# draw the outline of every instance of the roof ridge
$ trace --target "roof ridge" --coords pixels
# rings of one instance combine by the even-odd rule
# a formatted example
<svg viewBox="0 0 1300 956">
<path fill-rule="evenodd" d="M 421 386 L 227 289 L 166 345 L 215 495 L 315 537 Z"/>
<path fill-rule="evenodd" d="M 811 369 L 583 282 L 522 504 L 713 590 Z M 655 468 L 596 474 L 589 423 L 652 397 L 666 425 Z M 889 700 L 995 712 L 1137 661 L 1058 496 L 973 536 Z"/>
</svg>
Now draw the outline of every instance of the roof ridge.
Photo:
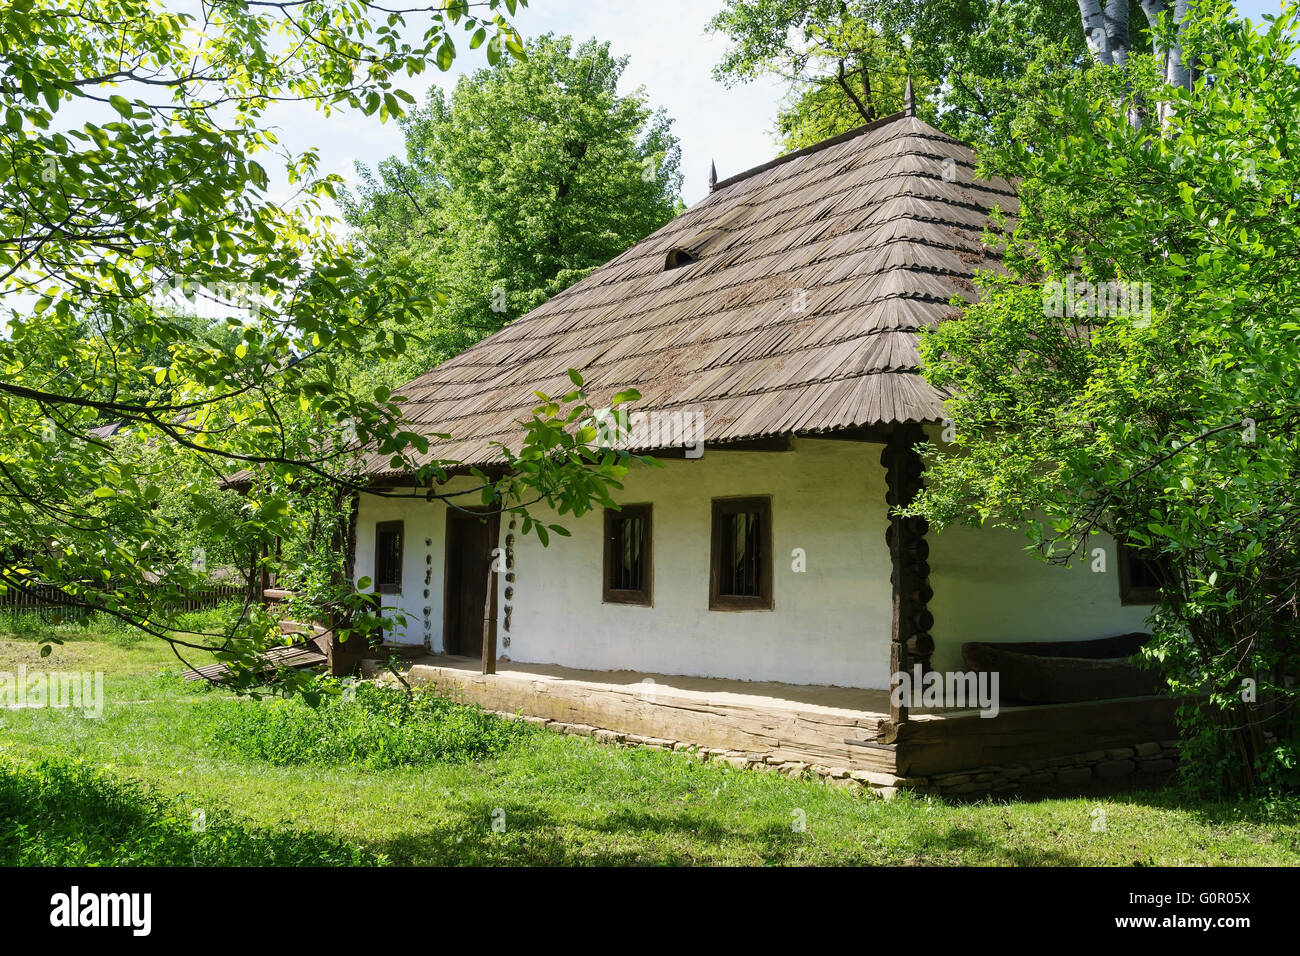
<svg viewBox="0 0 1300 956">
<path fill-rule="evenodd" d="M 901 119 L 916 118 L 904 111 L 895 113 L 785 154 L 717 182 L 710 193 L 715 193 L 760 173 L 781 165 L 800 157 L 812 154 L 853 139 L 865 133 L 893 123 Z"/>
</svg>

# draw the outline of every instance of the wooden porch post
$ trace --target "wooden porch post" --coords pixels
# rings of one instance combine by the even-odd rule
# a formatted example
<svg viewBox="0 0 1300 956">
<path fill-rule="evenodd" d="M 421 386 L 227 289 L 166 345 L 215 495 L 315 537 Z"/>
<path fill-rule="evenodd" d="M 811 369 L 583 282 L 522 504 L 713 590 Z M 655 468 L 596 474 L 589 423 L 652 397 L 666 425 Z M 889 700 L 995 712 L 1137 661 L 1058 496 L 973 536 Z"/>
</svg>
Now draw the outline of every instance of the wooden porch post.
<svg viewBox="0 0 1300 956">
<path fill-rule="evenodd" d="M 485 597 L 482 639 L 482 674 L 496 674 L 497 652 L 496 646 L 497 634 L 497 567 L 499 542 L 500 514 L 494 514 L 488 521 L 490 547 L 488 557 L 487 580 L 487 592 Z"/>
<path fill-rule="evenodd" d="M 895 702 L 897 682 L 893 675 L 907 672 L 918 663 L 923 673 L 929 670 L 934 644 L 930 631 L 934 623 L 927 605 L 933 594 L 929 585 L 928 544 L 925 537 L 929 525 L 923 518 L 898 516 L 893 509 L 910 505 L 922 488 L 923 463 L 914 446 L 926 438 L 919 423 L 895 426 L 881 455 L 881 462 L 886 471 L 887 492 L 886 501 L 890 511 L 890 522 L 885 537 L 891 553 L 892 574 L 891 644 L 890 648 L 891 690 L 890 721 L 896 726 L 908 720 L 908 707 Z"/>
</svg>

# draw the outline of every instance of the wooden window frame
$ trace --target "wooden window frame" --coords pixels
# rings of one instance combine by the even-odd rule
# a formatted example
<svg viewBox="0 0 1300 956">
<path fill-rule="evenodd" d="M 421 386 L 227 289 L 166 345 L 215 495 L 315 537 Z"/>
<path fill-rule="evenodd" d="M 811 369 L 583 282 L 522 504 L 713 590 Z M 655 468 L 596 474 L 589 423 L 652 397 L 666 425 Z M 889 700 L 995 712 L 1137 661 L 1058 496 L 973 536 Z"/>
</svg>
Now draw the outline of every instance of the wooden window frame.
<svg viewBox="0 0 1300 956">
<path fill-rule="evenodd" d="M 1124 606 L 1146 606 L 1158 604 L 1160 600 L 1160 587 L 1139 586 L 1132 582 L 1132 571 L 1134 560 L 1142 558 L 1141 550 L 1117 544 L 1120 603 Z"/>
<path fill-rule="evenodd" d="M 774 606 L 773 582 L 772 513 L 771 496 L 713 498 L 710 543 L 709 606 L 711 610 L 735 611 L 756 610 L 772 610 Z M 720 590 L 722 575 L 721 566 L 723 516 L 754 511 L 760 515 L 761 527 L 759 579 L 759 594 L 755 596 L 721 594 Z"/>
<path fill-rule="evenodd" d="M 625 504 L 619 509 L 606 508 L 604 514 L 604 553 L 602 567 L 602 601 L 606 603 L 653 607 L 654 550 L 653 545 L 653 509 L 651 503 L 640 504 Z M 610 585 L 614 563 L 614 541 L 613 526 L 618 520 L 640 514 L 645 524 L 643 547 L 644 580 L 642 589 L 615 589 Z"/>
<path fill-rule="evenodd" d="M 405 544 L 404 521 L 398 520 L 377 522 L 375 526 L 375 550 L 374 589 L 377 594 L 401 595 L 402 591 L 402 578 L 404 563 L 404 550 Z M 380 545 L 381 536 L 386 532 L 395 531 L 398 539 L 396 570 L 396 585 L 383 585 L 380 573 L 381 552 Z"/>
</svg>

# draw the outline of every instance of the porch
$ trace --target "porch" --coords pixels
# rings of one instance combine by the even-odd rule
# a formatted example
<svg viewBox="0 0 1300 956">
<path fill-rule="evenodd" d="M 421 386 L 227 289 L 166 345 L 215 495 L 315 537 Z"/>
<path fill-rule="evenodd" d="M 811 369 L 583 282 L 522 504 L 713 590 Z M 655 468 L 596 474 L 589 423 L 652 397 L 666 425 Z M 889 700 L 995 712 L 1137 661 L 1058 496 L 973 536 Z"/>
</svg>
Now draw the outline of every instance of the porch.
<svg viewBox="0 0 1300 956">
<path fill-rule="evenodd" d="M 791 773 L 809 772 L 888 791 L 901 786 L 929 792 L 968 793 L 1038 787 L 1068 789 L 1127 776 L 1166 772 L 1176 759 L 1173 699 L 1161 697 L 1139 697 L 1078 703 L 1004 707 L 992 718 L 970 709 L 910 709 L 906 723 L 890 722 L 888 691 L 819 685 L 802 685 L 623 671 L 592 671 L 554 665 L 502 661 L 495 674 L 484 674 L 479 658 L 428 654 L 410 661 L 405 674 L 413 685 L 435 686 L 443 693 L 504 714 L 519 715 L 557 731 L 587 735 L 610 742 L 682 750 L 729 763 Z M 380 665 L 369 661 L 364 669 L 373 676 L 384 672 Z"/>
</svg>

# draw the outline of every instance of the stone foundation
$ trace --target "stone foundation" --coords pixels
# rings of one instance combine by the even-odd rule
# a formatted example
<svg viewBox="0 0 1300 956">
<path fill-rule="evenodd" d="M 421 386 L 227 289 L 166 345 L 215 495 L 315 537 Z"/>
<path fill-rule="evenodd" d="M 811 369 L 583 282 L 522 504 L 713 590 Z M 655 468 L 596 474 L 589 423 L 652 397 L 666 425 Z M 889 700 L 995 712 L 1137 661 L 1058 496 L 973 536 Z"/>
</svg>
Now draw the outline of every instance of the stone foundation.
<svg viewBox="0 0 1300 956">
<path fill-rule="evenodd" d="M 1134 782 L 1156 778 L 1175 769 L 1178 758 L 1178 740 L 1164 740 L 1050 758 L 1036 759 L 1017 764 L 917 777 L 902 777 L 887 773 L 783 760 L 767 754 L 700 747 L 691 743 L 622 732 L 525 715 L 497 712 L 503 718 L 520 720 L 559 733 L 591 737 L 599 742 L 623 746 L 638 746 L 685 754 L 695 759 L 726 764 L 734 768 L 778 773 L 794 777 L 816 777 L 831 785 L 864 790 L 888 800 L 903 789 L 916 793 L 949 796 L 975 796 L 1026 791 L 1061 793 L 1075 792 L 1128 777 Z"/>
</svg>

